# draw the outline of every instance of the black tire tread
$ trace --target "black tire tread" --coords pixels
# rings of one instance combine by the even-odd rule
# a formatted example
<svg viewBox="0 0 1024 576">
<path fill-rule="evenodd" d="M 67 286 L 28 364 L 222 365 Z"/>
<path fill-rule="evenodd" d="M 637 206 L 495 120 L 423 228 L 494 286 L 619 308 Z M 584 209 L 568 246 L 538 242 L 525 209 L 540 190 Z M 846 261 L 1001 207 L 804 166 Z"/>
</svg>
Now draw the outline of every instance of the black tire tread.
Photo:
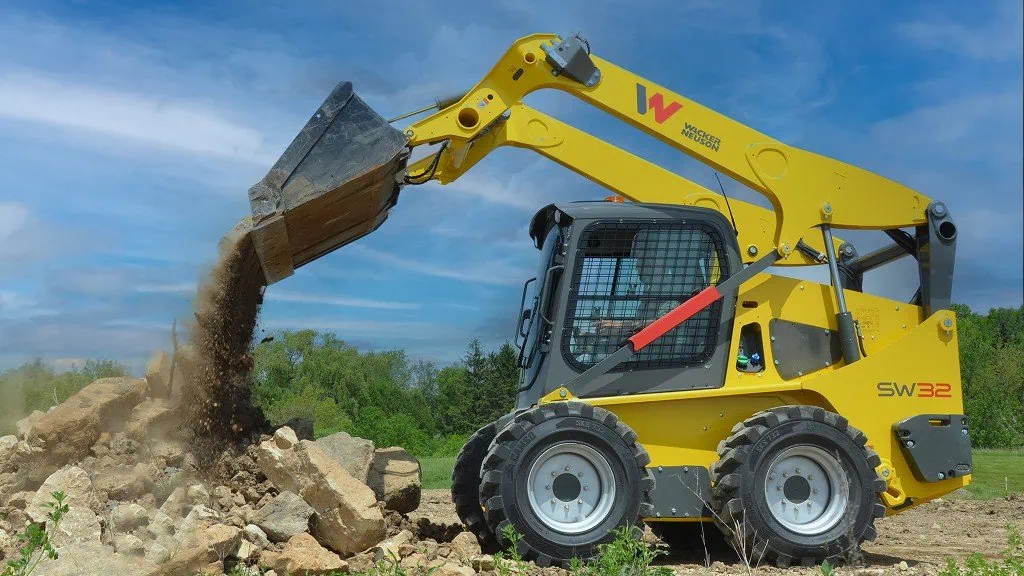
<svg viewBox="0 0 1024 576">
<path fill-rule="evenodd" d="M 490 423 L 475 432 L 461 449 L 457 457 L 452 473 L 451 495 L 458 516 L 468 531 L 474 534 L 484 551 L 497 551 L 497 541 L 494 533 L 488 525 L 485 519 L 479 491 L 482 456 L 496 433 L 496 423 Z"/>
<path fill-rule="evenodd" d="M 747 550 L 752 563 L 761 561 L 765 557 L 774 557 L 775 563 L 780 569 L 795 564 L 811 566 L 829 558 L 815 553 L 796 558 L 769 550 L 768 540 L 755 534 L 737 534 L 733 527 L 742 524 L 744 516 L 742 496 L 739 492 L 739 475 L 734 473 L 746 460 L 752 448 L 761 437 L 772 428 L 789 421 L 800 420 L 822 422 L 845 434 L 861 448 L 867 465 L 873 470 L 882 463 L 876 452 L 867 446 L 867 435 L 849 424 L 848 420 L 837 414 L 815 406 L 797 405 L 786 405 L 759 412 L 736 424 L 732 429 L 730 436 L 718 444 L 718 460 L 712 465 L 710 471 L 712 486 L 712 507 L 716 511 L 714 522 L 723 533 L 736 551 Z M 857 544 L 864 540 L 872 540 L 878 535 L 873 520 L 884 516 L 885 508 L 877 498 L 872 504 L 872 517 L 860 535 L 855 535 Z M 871 489 L 879 495 L 886 490 L 886 482 L 876 473 L 876 478 Z"/>
</svg>

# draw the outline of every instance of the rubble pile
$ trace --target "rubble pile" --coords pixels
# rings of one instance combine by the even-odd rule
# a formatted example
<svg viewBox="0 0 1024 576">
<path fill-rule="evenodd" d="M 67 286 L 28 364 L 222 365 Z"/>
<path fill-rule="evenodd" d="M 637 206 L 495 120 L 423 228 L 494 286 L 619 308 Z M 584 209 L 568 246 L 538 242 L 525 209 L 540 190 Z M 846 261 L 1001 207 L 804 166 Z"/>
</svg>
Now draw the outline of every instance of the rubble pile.
<svg viewBox="0 0 1024 576">
<path fill-rule="evenodd" d="M 376 448 L 372 442 L 340 433 L 316 440 L 300 439 L 292 428 L 282 427 L 269 434 L 257 434 L 218 453 L 207 466 L 195 453 L 188 428 L 179 425 L 184 412 L 164 354 L 154 355 L 145 378 L 108 378 L 97 380 L 46 413 L 34 413 L 17 424 L 18 435 L 0 437 L 0 548 L 7 559 L 15 556 L 19 543 L 14 535 L 32 522 L 47 522 L 45 505 L 55 490 L 65 492 L 69 509 L 53 539 L 60 558 L 39 564 L 38 575 L 118 574 L 131 576 L 239 573 L 292 575 L 366 571 L 384 559 L 399 563 L 411 573 L 420 569 L 450 576 L 493 570 L 493 558 L 483 555 L 473 536 L 456 526 L 438 526 L 427 517 L 415 515 L 420 503 L 420 467 L 415 458 L 399 447 Z"/>
</svg>

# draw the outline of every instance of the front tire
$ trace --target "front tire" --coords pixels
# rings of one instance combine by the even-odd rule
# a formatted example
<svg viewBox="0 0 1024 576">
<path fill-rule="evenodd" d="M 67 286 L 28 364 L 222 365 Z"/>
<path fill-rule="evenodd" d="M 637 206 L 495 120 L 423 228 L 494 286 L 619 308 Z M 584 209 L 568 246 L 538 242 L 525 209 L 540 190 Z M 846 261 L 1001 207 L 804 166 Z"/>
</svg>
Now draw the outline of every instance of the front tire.
<svg viewBox="0 0 1024 576">
<path fill-rule="evenodd" d="M 852 556 L 861 541 L 875 539 L 874 519 L 884 515 L 885 509 L 878 499 L 887 486 L 874 469 L 881 464 L 878 455 L 866 446 L 867 437 L 837 414 L 812 406 L 785 406 L 758 413 L 734 427 L 732 435 L 718 445 L 719 460 L 711 468 L 715 521 L 737 552 L 752 562 L 772 557 L 781 568 L 796 563 L 811 565 L 827 560 L 835 562 Z"/>
<path fill-rule="evenodd" d="M 609 411 L 579 402 L 557 402 L 537 407 L 520 414 L 497 435 L 484 461 L 481 497 L 485 504 L 487 522 L 503 548 L 510 544 L 503 536 L 509 525 L 522 535 L 518 544 L 520 554 L 540 566 L 565 565 L 574 557 L 586 559 L 596 554 L 598 545 L 612 541 L 616 530 L 629 526 L 640 527 L 643 518 L 653 514 L 650 493 L 654 487 L 654 478 L 645 467 L 650 459 L 634 432 Z"/>
</svg>

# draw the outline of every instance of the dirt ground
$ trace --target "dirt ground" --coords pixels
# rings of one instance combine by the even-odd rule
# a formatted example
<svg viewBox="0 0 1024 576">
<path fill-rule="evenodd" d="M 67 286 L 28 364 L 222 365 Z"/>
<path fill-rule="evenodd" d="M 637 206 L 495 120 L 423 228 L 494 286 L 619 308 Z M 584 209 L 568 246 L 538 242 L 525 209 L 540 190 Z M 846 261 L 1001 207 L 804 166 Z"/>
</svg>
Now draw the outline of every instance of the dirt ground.
<svg viewBox="0 0 1024 576">
<path fill-rule="evenodd" d="M 1006 546 L 1006 524 L 1024 527 L 1024 496 L 1015 495 L 1004 499 L 984 501 L 964 500 L 940 500 L 925 504 L 900 514 L 875 521 L 879 534 L 876 541 L 863 544 L 863 560 L 855 566 L 840 567 L 835 573 L 864 576 L 937 574 L 945 565 L 947 558 L 963 559 L 971 553 L 980 552 L 995 559 Z M 731 550 L 712 552 L 710 569 L 703 564 L 703 550 L 675 551 L 661 562 L 680 574 L 695 573 L 748 574 L 747 570 Z M 458 522 L 448 489 L 424 490 L 420 508 L 410 516 L 431 518 L 436 522 Z M 760 566 L 757 573 L 821 574 L 819 568 L 793 568 L 784 571 L 771 566 Z M 901 562 L 906 562 L 906 570 L 900 570 Z"/>
</svg>

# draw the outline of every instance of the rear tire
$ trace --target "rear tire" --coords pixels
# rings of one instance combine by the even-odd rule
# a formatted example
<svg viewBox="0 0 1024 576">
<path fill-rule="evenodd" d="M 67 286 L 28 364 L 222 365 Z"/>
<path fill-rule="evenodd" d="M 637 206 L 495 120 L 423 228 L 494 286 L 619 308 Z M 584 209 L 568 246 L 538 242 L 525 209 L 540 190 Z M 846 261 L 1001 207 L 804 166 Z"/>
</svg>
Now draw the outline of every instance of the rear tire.
<svg viewBox="0 0 1024 576">
<path fill-rule="evenodd" d="M 480 497 L 481 467 L 489 446 L 496 434 L 496 423 L 491 422 L 474 433 L 459 452 L 453 469 L 451 493 L 457 514 L 467 530 L 474 534 L 484 552 L 497 552 L 497 544 L 494 533 L 488 526 L 484 516 L 484 511 Z"/>
<path fill-rule="evenodd" d="M 881 464 L 878 455 L 866 446 L 867 437 L 837 414 L 812 406 L 784 406 L 758 413 L 735 426 L 731 436 L 718 445 L 719 460 L 711 468 L 715 522 L 737 552 L 753 563 L 770 557 L 782 568 L 794 563 L 812 565 L 828 560 L 834 562 L 850 559 L 856 552 L 861 541 L 875 539 L 874 519 L 884 515 L 885 509 L 878 499 L 887 486 L 874 469 Z"/>
<path fill-rule="evenodd" d="M 498 433 L 484 462 L 481 497 L 485 503 L 487 523 L 503 548 L 511 545 L 503 535 L 508 525 L 522 535 L 516 547 L 522 556 L 542 567 L 554 564 L 565 566 L 574 556 L 585 560 L 595 555 L 598 545 L 612 541 L 615 537 L 614 531 L 627 527 L 642 527 L 642 518 L 653 515 L 650 493 L 654 487 L 654 478 L 645 467 L 650 459 L 634 432 L 609 411 L 579 402 L 558 402 L 537 407 L 522 413 Z"/>
</svg>

